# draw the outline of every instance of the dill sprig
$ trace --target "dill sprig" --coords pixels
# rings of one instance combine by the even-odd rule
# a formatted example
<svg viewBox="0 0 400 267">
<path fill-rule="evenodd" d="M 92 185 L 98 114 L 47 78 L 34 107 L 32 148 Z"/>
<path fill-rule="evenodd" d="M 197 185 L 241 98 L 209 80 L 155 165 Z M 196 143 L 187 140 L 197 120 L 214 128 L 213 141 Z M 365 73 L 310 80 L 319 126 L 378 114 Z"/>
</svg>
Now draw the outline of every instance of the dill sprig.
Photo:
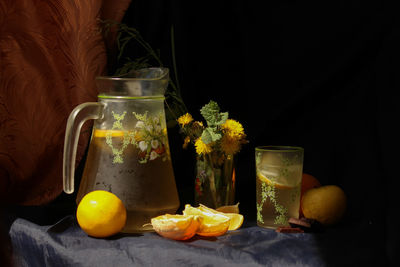
<svg viewBox="0 0 400 267">
<path fill-rule="evenodd" d="M 106 36 L 110 32 L 113 27 L 115 27 L 117 32 L 116 41 L 117 47 L 119 52 L 117 58 L 118 62 L 124 61 L 125 63 L 115 71 L 114 76 L 118 76 L 126 74 L 134 70 L 153 66 L 150 62 L 152 61 L 160 67 L 164 67 L 160 54 L 160 51 L 153 49 L 151 45 L 144 39 L 138 30 L 125 24 L 109 20 L 101 21 L 103 26 L 103 32 Z M 171 25 L 171 48 L 172 60 L 175 82 L 170 76 L 169 81 L 169 85 L 165 93 L 167 110 L 166 118 L 169 127 L 176 126 L 176 121 L 178 117 L 187 112 L 187 108 L 182 98 L 179 83 L 177 71 L 174 34 L 174 27 Z M 137 57 L 133 59 L 129 57 L 122 58 L 127 47 L 131 42 L 135 42 L 141 46 L 145 51 L 145 55 Z"/>
</svg>

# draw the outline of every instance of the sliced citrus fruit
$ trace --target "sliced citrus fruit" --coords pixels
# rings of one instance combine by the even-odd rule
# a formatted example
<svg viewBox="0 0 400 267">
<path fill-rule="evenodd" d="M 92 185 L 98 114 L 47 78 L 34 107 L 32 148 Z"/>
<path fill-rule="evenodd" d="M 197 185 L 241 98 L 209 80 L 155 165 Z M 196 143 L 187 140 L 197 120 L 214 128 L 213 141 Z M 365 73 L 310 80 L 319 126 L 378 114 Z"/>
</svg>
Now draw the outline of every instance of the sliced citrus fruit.
<svg viewBox="0 0 400 267">
<path fill-rule="evenodd" d="M 160 235 L 167 238 L 177 240 L 185 240 L 189 239 L 195 235 L 203 219 L 202 217 L 194 215 L 183 215 L 177 214 L 173 215 L 169 214 L 165 214 L 151 219 L 151 223 L 155 231 Z"/>
<path fill-rule="evenodd" d="M 91 236 L 101 238 L 110 236 L 120 232 L 125 225 L 127 216 L 126 210 L 121 200 L 117 196 L 110 192 L 101 190 L 97 190 L 87 193 L 82 199 L 78 205 L 76 215 L 78 223 L 84 232 Z"/>
<path fill-rule="evenodd" d="M 262 172 L 258 171 L 257 174 L 257 178 L 261 181 L 269 185 L 273 185 L 275 187 L 279 189 L 290 189 L 297 186 L 301 183 L 301 179 L 300 178 L 297 182 L 295 179 L 292 179 L 288 181 L 284 181 L 284 179 L 273 179 L 268 176 L 268 174 L 263 174 Z"/>
<path fill-rule="evenodd" d="M 95 129 L 93 134 L 95 138 L 96 137 L 106 137 L 106 136 L 111 134 L 112 137 L 120 137 L 124 136 L 124 135 L 126 131 L 118 130 L 111 130 L 99 129 Z"/>
<path fill-rule="evenodd" d="M 200 203 L 199 209 L 204 212 L 208 212 L 209 213 L 222 215 L 226 216 L 230 218 L 230 223 L 228 229 L 229 231 L 234 230 L 236 230 L 242 226 L 244 219 L 243 215 L 236 213 L 226 213 L 220 212 L 218 211 L 201 204 Z"/>
<path fill-rule="evenodd" d="M 239 213 L 239 203 L 238 203 L 234 205 L 219 206 L 221 207 L 216 208 L 216 210 L 224 213 Z"/>
<path fill-rule="evenodd" d="M 197 234 L 203 236 L 219 236 L 224 234 L 228 231 L 230 223 L 230 219 L 228 216 L 214 213 L 202 210 L 198 208 L 193 207 L 189 204 L 186 204 L 182 214 L 187 215 L 193 215 L 202 216 L 203 220 L 198 229 Z"/>
</svg>

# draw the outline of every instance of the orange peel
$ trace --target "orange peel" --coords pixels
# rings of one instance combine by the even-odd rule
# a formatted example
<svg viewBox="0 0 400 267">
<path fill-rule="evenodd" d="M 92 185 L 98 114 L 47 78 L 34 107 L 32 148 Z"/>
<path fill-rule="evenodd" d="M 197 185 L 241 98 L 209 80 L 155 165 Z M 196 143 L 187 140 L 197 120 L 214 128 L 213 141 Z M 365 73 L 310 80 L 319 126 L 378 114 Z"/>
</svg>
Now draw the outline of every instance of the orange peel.
<svg viewBox="0 0 400 267">
<path fill-rule="evenodd" d="M 196 234 L 199 227 L 203 219 L 199 216 L 189 215 L 183 215 L 177 214 L 173 215 L 169 214 L 164 214 L 166 215 L 161 215 L 151 219 L 151 224 L 156 232 L 160 235 L 167 238 L 177 240 L 186 240 L 192 238 Z"/>
</svg>

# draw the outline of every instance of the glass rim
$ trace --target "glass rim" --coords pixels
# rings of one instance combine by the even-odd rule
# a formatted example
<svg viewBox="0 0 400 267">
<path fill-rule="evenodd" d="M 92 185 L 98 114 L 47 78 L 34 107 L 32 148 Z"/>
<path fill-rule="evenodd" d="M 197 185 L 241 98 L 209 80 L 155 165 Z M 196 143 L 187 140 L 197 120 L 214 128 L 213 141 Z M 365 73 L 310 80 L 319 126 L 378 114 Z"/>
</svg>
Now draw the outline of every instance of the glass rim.
<svg viewBox="0 0 400 267">
<path fill-rule="evenodd" d="M 124 96 L 118 95 L 120 96 L 115 95 L 111 95 L 99 94 L 98 97 L 100 99 L 111 99 L 128 100 L 142 100 L 146 99 L 157 100 L 165 100 L 165 97 L 163 96 L 128 96 Z"/>
<path fill-rule="evenodd" d="M 292 146 L 274 145 L 267 145 L 265 146 L 258 146 L 254 149 L 257 151 L 262 152 L 295 152 L 304 151 L 304 148 L 297 146 Z"/>
<path fill-rule="evenodd" d="M 97 81 L 110 81 L 119 82 L 140 81 L 154 81 L 168 79 L 169 71 L 169 69 L 165 67 L 148 67 L 150 68 L 145 68 L 137 70 L 137 71 L 148 70 L 158 70 L 162 72 L 160 75 L 153 77 L 133 77 L 129 76 L 129 73 L 117 76 L 99 76 L 95 77 L 96 82 Z"/>
</svg>

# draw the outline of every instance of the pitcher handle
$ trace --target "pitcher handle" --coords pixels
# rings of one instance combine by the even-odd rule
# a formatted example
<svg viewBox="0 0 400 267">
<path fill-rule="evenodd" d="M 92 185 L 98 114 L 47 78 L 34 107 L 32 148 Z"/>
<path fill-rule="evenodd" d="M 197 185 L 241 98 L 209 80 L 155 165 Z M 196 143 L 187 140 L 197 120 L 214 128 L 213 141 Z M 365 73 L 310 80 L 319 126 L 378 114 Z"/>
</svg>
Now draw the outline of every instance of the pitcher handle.
<svg viewBox="0 0 400 267">
<path fill-rule="evenodd" d="M 76 154 L 80 131 L 82 126 L 87 120 L 92 119 L 100 119 L 102 116 L 103 104 L 96 102 L 88 102 L 76 106 L 69 116 L 67 123 L 65 137 L 63 157 L 63 188 L 64 192 L 70 194 L 74 192 L 74 180 L 75 166 Z"/>
</svg>

